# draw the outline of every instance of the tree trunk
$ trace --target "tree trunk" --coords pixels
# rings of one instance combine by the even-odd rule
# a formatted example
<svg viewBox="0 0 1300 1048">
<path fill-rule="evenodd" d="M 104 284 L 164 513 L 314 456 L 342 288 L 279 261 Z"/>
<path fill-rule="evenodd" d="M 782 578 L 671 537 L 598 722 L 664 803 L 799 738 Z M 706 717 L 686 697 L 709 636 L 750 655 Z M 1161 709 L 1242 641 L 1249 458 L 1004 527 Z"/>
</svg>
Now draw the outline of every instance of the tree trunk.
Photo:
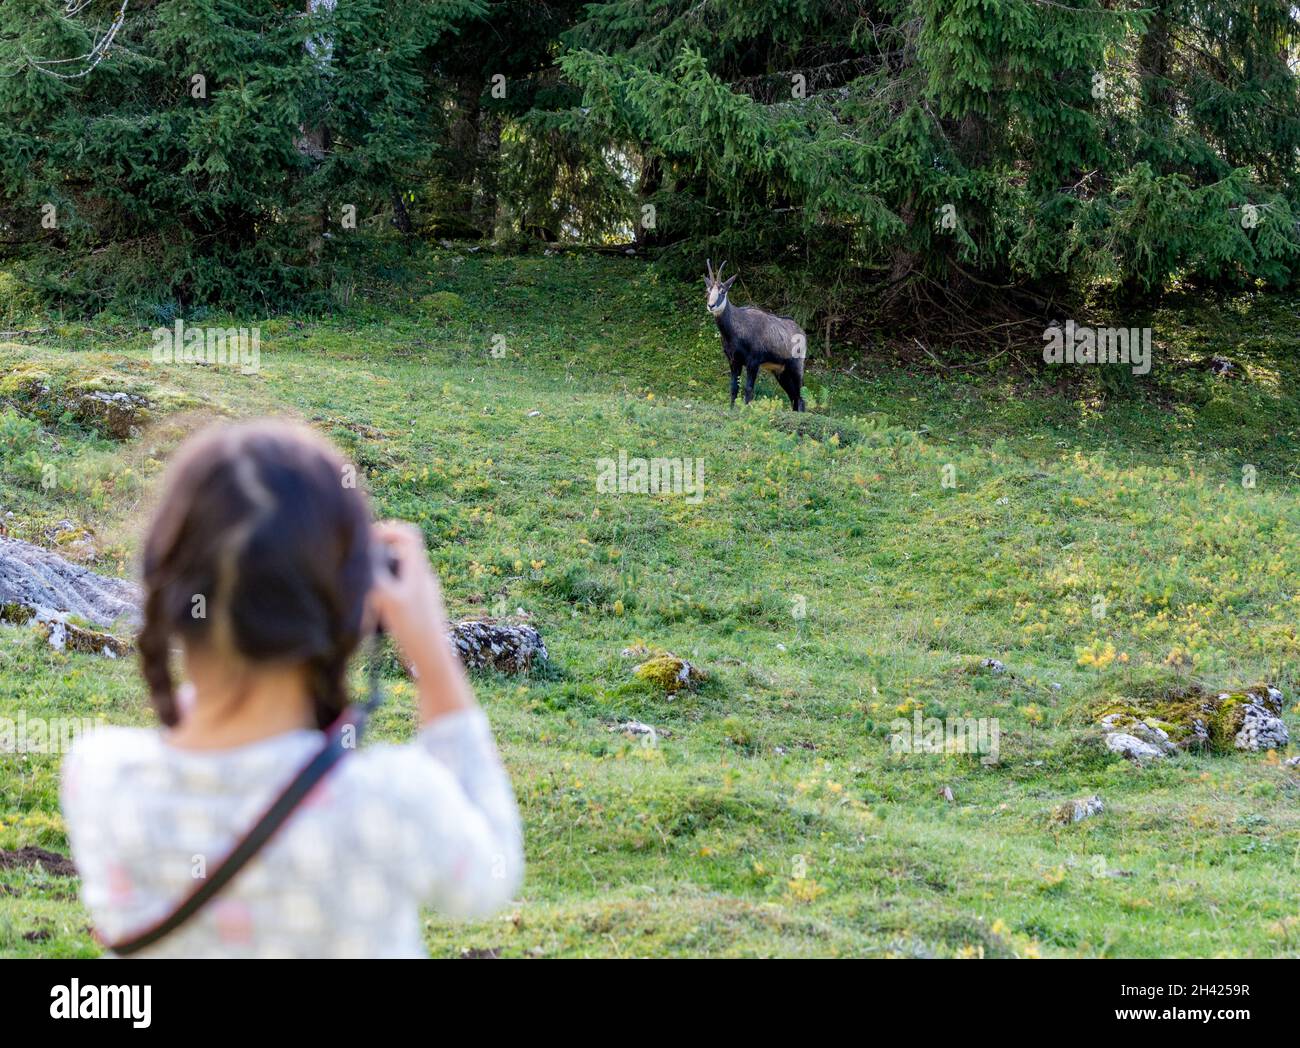
<svg viewBox="0 0 1300 1048">
<path fill-rule="evenodd" d="M 499 160 L 503 119 L 500 114 L 490 111 L 480 114 L 479 127 L 475 151 L 477 183 L 473 198 L 472 221 L 485 239 L 495 239 L 497 227 Z"/>
<path fill-rule="evenodd" d="M 634 218 L 635 240 L 638 248 L 652 246 L 662 242 L 657 220 L 657 214 L 655 224 L 647 228 L 644 222 L 644 213 L 640 208 L 652 201 L 662 185 L 662 168 L 660 158 L 656 156 L 643 156 L 637 190 L 638 203 L 638 212 Z"/>
<path fill-rule="evenodd" d="M 1137 60 L 1141 91 L 1144 107 L 1150 118 L 1149 133 L 1154 137 L 1159 137 L 1172 119 L 1175 103 L 1175 93 L 1169 79 L 1172 48 L 1172 37 L 1169 13 L 1170 0 L 1157 0 L 1155 13 L 1148 25 L 1139 48 Z"/>
<path fill-rule="evenodd" d="M 458 80 L 455 91 L 454 110 L 449 131 L 448 143 L 451 159 L 450 177 L 457 189 L 456 199 L 448 205 L 453 217 L 449 216 L 456 236 L 472 236 L 476 224 L 473 220 L 474 184 L 481 111 L 482 80 L 477 78 Z"/>
<path fill-rule="evenodd" d="M 403 195 L 401 191 L 394 191 L 391 198 L 394 215 L 393 220 L 395 227 L 405 236 L 410 236 L 413 230 L 412 225 Z"/>
</svg>

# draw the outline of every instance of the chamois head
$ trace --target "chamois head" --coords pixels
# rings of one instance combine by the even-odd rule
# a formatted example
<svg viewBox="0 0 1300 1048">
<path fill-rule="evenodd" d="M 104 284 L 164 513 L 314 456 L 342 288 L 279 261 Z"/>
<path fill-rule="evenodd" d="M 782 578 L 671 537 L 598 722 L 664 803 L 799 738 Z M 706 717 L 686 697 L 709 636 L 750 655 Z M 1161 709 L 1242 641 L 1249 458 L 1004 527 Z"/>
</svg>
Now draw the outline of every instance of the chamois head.
<svg viewBox="0 0 1300 1048">
<path fill-rule="evenodd" d="M 706 303 L 708 309 L 713 315 L 718 316 L 726 310 L 728 290 L 736 278 L 735 274 L 723 282 L 722 272 L 726 264 L 725 260 L 720 266 L 715 276 L 710 260 L 706 259 L 707 274 L 705 280 L 707 298 Z"/>
</svg>

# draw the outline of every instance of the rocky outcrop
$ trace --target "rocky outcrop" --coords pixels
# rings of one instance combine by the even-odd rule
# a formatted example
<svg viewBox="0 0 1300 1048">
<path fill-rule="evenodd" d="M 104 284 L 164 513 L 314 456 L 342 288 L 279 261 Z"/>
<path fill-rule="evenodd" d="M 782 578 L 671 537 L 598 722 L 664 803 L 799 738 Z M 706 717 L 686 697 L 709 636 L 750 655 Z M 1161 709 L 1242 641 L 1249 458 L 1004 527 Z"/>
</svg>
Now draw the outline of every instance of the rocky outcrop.
<svg viewBox="0 0 1300 1048">
<path fill-rule="evenodd" d="M 1175 753 L 1177 749 L 1166 732 L 1157 723 L 1140 720 L 1134 716 L 1116 713 L 1103 717 L 1100 723 L 1103 730 L 1107 735 L 1109 748 L 1116 752 L 1126 749 L 1131 749 L 1145 756 L 1152 756 L 1144 751 L 1149 748 L 1155 750 L 1154 756 L 1165 756 Z M 1128 739 L 1134 739 L 1142 745 L 1137 747 L 1132 746 Z M 1119 740 L 1112 745 L 1111 739 Z"/>
<path fill-rule="evenodd" d="M 1221 703 L 1235 702 L 1240 711 L 1240 726 L 1234 736 L 1234 748 L 1252 752 L 1282 749 L 1290 743 L 1289 731 L 1280 716 L 1283 710 L 1283 696 L 1279 689 L 1264 684 L 1237 696 L 1225 693 L 1219 697 Z"/>
<path fill-rule="evenodd" d="M 1285 700 L 1280 690 L 1265 683 L 1237 691 L 1211 691 L 1192 686 L 1157 698 L 1113 703 L 1099 720 L 1109 750 L 1137 761 L 1163 758 L 1183 750 L 1239 751 L 1254 752 L 1283 749 L 1290 743 L 1289 732 L 1281 717 Z"/>
<path fill-rule="evenodd" d="M 79 392 L 69 400 L 70 408 L 79 421 L 114 439 L 122 440 L 139 435 L 150 419 L 151 402 L 141 394 L 122 391 L 89 390 Z"/>
<path fill-rule="evenodd" d="M 89 628 L 93 626 L 108 627 L 121 620 L 135 626 L 139 620 L 137 587 L 127 580 L 101 575 L 70 562 L 56 553 L 17 539 L 0 537 L 0 620 L 15 624 L 32 623 L 40 628 L 52 648 L 118 657 L 127 653 L 131 645 L 109 633 Z"/>
<path fill-rule="evenodd" d="M 101 575 L 73 563 L 53 552 L 17 539 L 0 537 L 0 606 L 16 605 L 40 616 L 50 613 L 75 616 L 93 624 L 106 627 L 119 620 L 138 624 L 139 587 L 127 580 Z"/>
<path fill-rule="evenodd" d="M 54 423 L 66 416 L 105 436 L 120 440 L 137 436 L 152 419 L 155 404 L 145 393 L 103 387 L 96 378 L 85 379 L 69 375 L 51 376 L 42 372 L 14 375 L 0 385 L 0 394 L 22 412 L 47 423 Z"/>
</svg>

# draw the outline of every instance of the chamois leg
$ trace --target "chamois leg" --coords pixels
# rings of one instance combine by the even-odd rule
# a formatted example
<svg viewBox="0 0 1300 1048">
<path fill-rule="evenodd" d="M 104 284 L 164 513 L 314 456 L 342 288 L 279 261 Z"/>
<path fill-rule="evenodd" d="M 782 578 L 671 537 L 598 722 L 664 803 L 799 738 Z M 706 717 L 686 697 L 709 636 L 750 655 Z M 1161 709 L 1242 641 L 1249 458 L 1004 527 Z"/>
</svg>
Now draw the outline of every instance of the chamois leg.
<svg viewBox="0 0 1300 1048">
<path fill-rule="evenodd" d="M 805 407 L 801 392 L 802 376 L 788 369 L 777 376 L 778 383 L 787 394 L 793 411 L 804 411 Z"/>
<path fill-rule="evenodd" d="M 739 389 L 739 376 L 742 368 L 739 362 L 733 362 L 731 366 L 730 391 L 730 405 L 733 409 Z"/>
<path fill-rule="evenodd" d="M 754 395 L 754 390 L 759 368 L 757 364 L 751 364 L 746 367 L 746 377 L 744 393 L 744 403 L 747 405 L 752 402 Z"/>
</svg>

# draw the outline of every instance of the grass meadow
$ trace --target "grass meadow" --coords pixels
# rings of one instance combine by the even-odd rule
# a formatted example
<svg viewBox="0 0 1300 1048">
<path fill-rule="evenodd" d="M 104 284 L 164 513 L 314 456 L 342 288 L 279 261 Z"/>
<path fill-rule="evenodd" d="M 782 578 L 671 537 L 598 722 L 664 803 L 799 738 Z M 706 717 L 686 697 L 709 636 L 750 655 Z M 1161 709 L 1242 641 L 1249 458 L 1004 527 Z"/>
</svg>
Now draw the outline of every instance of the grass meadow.
<svg viewBox="0 0 1300 1048">
<path fill-rule="evenodd" d="M 518 901 L 498 918 L 463 926 L 427 916 L 426 939 L 433 955 L 1300 956 L 1300 771 L 1283 766 L 1288 753 L 1183 755 L 1144 767 L 1108 753 L 1095 726 L 1098 707 L 1116 698 L 1192 680 L 1223 688 L 1270 680 L 1284 690 L 1292 735 L 1300 731 L 1300 378 L 1293 346 L 1300 305 L 1282 300 L 1176 301 L 1150 319 L 1156 346 L 1152 376 L 1116 387 L 1104 376 L 942 356 L 917 362 L 881 346 L 813 345 L 807 379 L 809 413 L 796 417 L 767 375 L 752 406 L 728 408 L 726 364 L 700 291 L 633 260 L 590 256 L 502 257 L 453 249 L 422 254 L 331 316 L 211 317 L 191 323 L 259 326 L 260 370 L 153 363 L 147 317 L 13 318 L 0 351 L 0 514 L 10 535 L 48 545 L 93 541 L 96 571 L 130 575 L 156 480 L 172 447 L 207 418 L 283 414 L 306 420 L 336 441 L 363 474 L 380 514 L 415 520 L 425 532 L 454 617 L 526 613 L 545 638 L 552 659 L 527 678 L 475 677 L 525 814 L 528 873 Z M 152 720 L 133 660 L 52 651 L 30 626 L 0 626 L 0 717 L 93 717 L 136 725 Z M 20 867 L 0 870 L 0 955 L 89 956 L 98 952 L 73 879 Z M 0 755 L 0 848 L 67 848 L 57 800 L 58 754 Z M 148 430 L 122 442 L 26 409 L 22 391 L 28 379 L 146 391 L 161 407 Z M 891 753 L 891 723 L 922 716 L 996 718 L 1001 740 L 997 763 L 969 754 Z M 702 498 L 596 491 L 597 460 L 620 454 L 701 462 Z M 672 696 L 634 674 L 624 649 L 638 644 L 677 653 L 706 672 L 701 684 Z M 412 690 L 395 672 L 376 734 L 398 740 L 413 732 Z M 1104 813 L 1064 827 L 1049 816 L 1064 800 L 1100 794 Z M 1248 378 L 1220 379 L 1195 363 L 1213 352 L 1239 361 Z M 617 730 L 628 719 L 655 726 L 653 745 Z"/>
</svg>

